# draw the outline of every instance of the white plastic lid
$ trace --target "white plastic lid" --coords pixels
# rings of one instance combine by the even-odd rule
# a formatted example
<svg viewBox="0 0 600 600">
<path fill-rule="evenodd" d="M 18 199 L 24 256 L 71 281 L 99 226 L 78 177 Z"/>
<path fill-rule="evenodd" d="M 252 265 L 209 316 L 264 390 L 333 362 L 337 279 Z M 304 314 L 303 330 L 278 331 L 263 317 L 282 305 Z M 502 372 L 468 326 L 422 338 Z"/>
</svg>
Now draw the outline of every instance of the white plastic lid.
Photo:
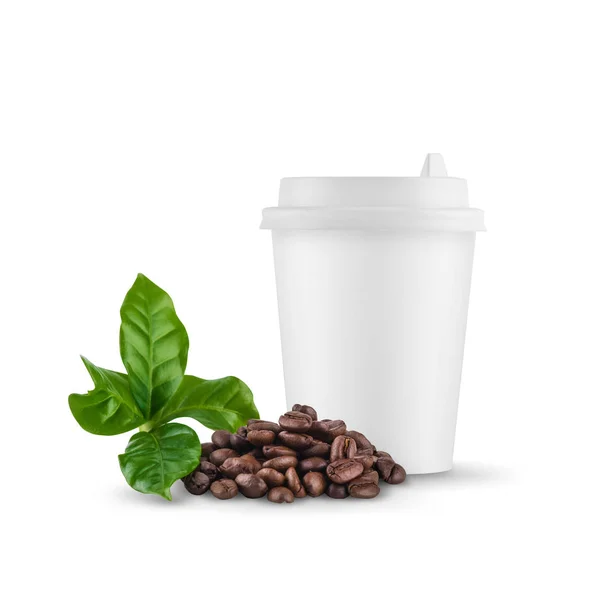
<svg viewBox="0 0 600 600">
<path fill-rule="evenodd" d="M 305 230 L 326 229 L 413 230 L 465 232 L 485 231 L 483 211 L 469 207 L 467 185 L 464 179 L 448 177 L 442 155 L 428 153 L 420 177 L 317 177 L 285 178 L 281 180 L 278 207 L 263 209 L 262 229 L 301 229 Z"/>
</svg>

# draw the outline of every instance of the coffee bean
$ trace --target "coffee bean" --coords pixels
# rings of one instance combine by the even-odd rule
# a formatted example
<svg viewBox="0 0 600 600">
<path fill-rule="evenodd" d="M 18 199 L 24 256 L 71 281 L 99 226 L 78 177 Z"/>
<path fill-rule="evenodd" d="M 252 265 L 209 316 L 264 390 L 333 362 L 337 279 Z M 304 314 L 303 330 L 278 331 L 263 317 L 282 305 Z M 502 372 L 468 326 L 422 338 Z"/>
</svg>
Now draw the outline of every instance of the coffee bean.
<svg viewBox="0 0 600 600">
<path fill-rule="evenodd" d="M 236 432 L 239 435 L 241 435 L 245 437 L 247 436 L 248 428 L 245 426 L 240 426 Z"/>
<path fill-rule="evenodd" d="M 347 484 L 349 491 L 353 485 L 368 483 L 379 484 L 379 474 L 374 469 L 369 471 L 365 471 L 359 476 Z"/>
<path fill-rule="evenodd" d="M 405 481 L 406 477 L 406 472 L 404 468 L 399 464 L 395 464 L 391 472 L 386 481 L 389 484 L 399 484 Z"/>
<path fill-rule="evenodd" d="M 312 418 L 308 415 L 304 413 L 292 411 L 290 411 L 279 417 L 279 424 L 283 430 L 298 433 L 304 433 L 310 429 L 312 422 Z"/>
<path fill-rule="evenodd" d="M 297 466 L 298 462 L 297 458 L 294 456 L 281 456 L 265 461 L 262 466 L 264 468 L 273 468 L 278 471 L 285 472 L 288 468 Z"/>
<path fill-rule="evenodd" d="M 230 446 L 234 449 L 241 454 L 251 451 L 253 447 L 252 443 L 245 437 L 239 434 L 230 434 Z"/>
<path fill-rule="evenodd" d="M 248 441 L 252 443 L 255 446 L 260 446 L 271 445 L 275 440 L 276 434 L 274 431 L 266 430 L 249 430 L 247 437 Z"/>
<path fill-rule="evenodd" d="M 361 449 L 355 454 L 353 458 L 362 464 L 365 470 L 372 468 L 376 458 L 372 454 L 370 449 Z"/>
<path fill-rule="evenodd" d="M 219 467 L 224 463 L 227 458 L 240 456 L 235 450 L 228 448 L 220 448 L 210 453 L 210 461 L 218 467 Z"/>
<path fill-rule="evenodd" d="M 344 434 L 346 431 L 346 424 L 341 420 L 322 420 L 313 422 L 308 432 L 312 436 L 317 439 L 330 443 L 338 436 Z"/>
<path fill-rule="evenodd" d="M 390 477 L 394 467 L 395 463 L 391 457 L 380 457 L 375 464 L 375 467 L 383 480 L 387 482 Z"/>
<path fill-rule="evenodd" d="M 288 488 L 293 492 L 296 497 L 304 497 L 306 493 L 302 485 L 301 481 L 295 468 L 291 467 L 286 470 L 285 475 L 285 482 Z M 304 491 L 303 495 L 298 495 L 302 493 Z"/>
<path fill-rule="evenodd" d="M 350 496 L 355 498 L 370 499 L 376 497 L 380 492 L 379 486 L 370 482 L 361 482 L 349 488 L 349 492 Z"/>
<path fill-rule="evenodd" d="M 216 445 L 211 442 L 206 442 L 208 443 L 202 443 L 201 446 L 201 457 L 204 458 L 204 457 L 208 458 L 211 453 L 215 450 L 218 449 Z"/>
<path fill-rule="evenodd" d="M 313 439 L 310 435 L 299 433 L 295 433 L 286 431 L 282 431 L 278 436 L 278 443 L 298 451 L 302 451 L 307 449 L 313 444 Z"/>
<path fill-rule="evenodd" d="M 373 454 L 373 446 L 369 440 L 362 433 L 355 431 L 350 430 L 346 432 L 346 435 L 354 439 L 357 445 L 358 450 L 370 450 Z"/>
<path fill-rule="evenodd" d="M 318 420 L 318 416 L 317 413 L 313 407 L 306 405 L 295 404 L 292 408 L 292 412 L 299 412 L 304 413 L 310 416 L 314 421 Z"/>
<path fill-rule="evenodd" d="M 346 485 L 330 483 L 326 490 L 326 494 L 330 497 L 336 499 L 341 499 L 346 498 L 349 494 Z"/>
<path fill-rule="evenodd" d="M 333 462 L 345 458 L 353 458 L 357 452 L 357 446 L 355 440 L 348 436 L 344 435 L 340 435 L 334 439 L 331 445 L 330 461 Z"/>
<path fill-rule="evenodd" d="M 255 473 L 262 468 L 262 464 L 255 456 L 250 453 L 241 456 L 240 459 L 244 460 L 250 464 L 252 469 L 253 469 L 252 472 Z"/>
<path fill-rule="evenodd" d="M 253 419 L 248 421 L 248 431 L 266 430 L 273 431 L 276 435 L 281 431 L 281 427 L 276 423 L 268 421 L 260 420 L 255 420 Z"/>
<path fill-rule="evenodd" d="M 238 492 L 238 487 L 234 480 L 228 479 L 220 479 L 212 483 L 210 487 L 211 492 L 216 498 L 224 500 L 232 498 L 236 496 Z"/>
<path fill-rule="evenodd" d="M 318 472 L 309 472 L 304 476 L 302 481 L 308 495 L 312 497 L 317 497 L 323 494 L 327 486 L 327 483 L 325 477 L 322 473 Z"/>
<path fill-rule="evenodd" d="M 292 503 L 294 500 L 294 495 L 290 489 L 283 487 L 275 487 L 268 491 L 267 497 L 269 501 L 276 503 Z"/>
<path fill-rule="evenodd" d="M 201 495 L 205 493 L 209 488 L 211 484 L 209 477 L 205 474 L 199 471 L 195 471 L 190 474 L 184 478 L 184 485 L 188 492 L 195 495 Z"/>
<path fill-rule="evenodd" d="M 258 498 L 263 496 L 267 493 L 268 487 L 264 480 L 253 474 L 240 474 L 235 478 L 235 482 L 243 495 L 248 498 Z"/>
<path fill-rule="evenodd" d="M 285 479 L 285 475 L 282 473 L 272 468 L 262 468 L 255 474 L 262 479 L 263 479 L 269 488 L 278 487 L 284 485 Z"/>
<path fill-rule="evenodd" d="M 328 461 L 321 457 L 311 457 L 300 460 L 298 464 L 298 471 L 302 474 L 306 473 L 310 471 L 325 471 L 328 465 Z"/>
<path fill-rule="evenodd" d="M 226 430 L 218 430 L 214 431 L 211 438 L 213 443 L 219 448 L 230 448 L 230 432 Z"/>
<path fill-rule="evenodd" d="M 211 483 L 217 478 L 219 474 L 218 467 L 212 463 L 208 460 L 203 460 L 197 468 L 197 470 L 207 475 Z"/>
<path fill-rule="evenodd" d="M 296 457 L 297 455 L 296 451 L 292 449 L 285 446 L 275 445 L 268 445 L 263 447 L 263 452 L 264 456 L 268 459 L 284 456 L 292 456 Z"/>
<path fill-rule="evenodd" d="M 361 463 L 353 459 L 341 459 L 328 465 L 326 472 L 329 478 L 333 483 L 344 484 L 359 476 L 363 472 L 364 468 Z"/>
<path fill-rule="evenodd" d="M 318 440 L 314 440 L 312 445 L 301 453 L 302 458 L 308 458 L 314 456 L 319 456 L 325 458 L 329 458 L 331 448 L 329 444 Z"/>
<path fill-rule="evenodd" d="M 260 465 L 257 462 L 258 468 L 248 460 L 241 457 L 233 457 L 225 460 L 218 470 L 225 476 L 231 479 L 235 479 L 240 473 L 252 474 L 256 473 L 260 469 Z"/>
</svg>

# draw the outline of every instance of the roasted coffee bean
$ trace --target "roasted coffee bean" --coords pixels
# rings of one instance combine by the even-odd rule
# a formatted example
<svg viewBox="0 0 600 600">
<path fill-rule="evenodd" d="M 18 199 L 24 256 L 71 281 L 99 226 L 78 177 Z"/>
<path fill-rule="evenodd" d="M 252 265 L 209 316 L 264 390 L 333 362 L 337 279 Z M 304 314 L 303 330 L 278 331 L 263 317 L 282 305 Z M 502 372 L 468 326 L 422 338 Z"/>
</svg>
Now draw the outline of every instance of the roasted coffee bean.
<svg viewBox="0 0 600 600">
<path fill-rule="evenodd" d="M 221 499 L 230 499 L 236 496 L 238 492 L 238 487 L 234 480 L 228 479 L 220 479 L 213 482 L 210 487 L 211 492 L 216 498 Z"/>
<path fill-rule="evenodd" d="M 299 461 L 297 469 L 302 474 L 312 471 L 325 471 L 328 465 L 328 461 L 321 457 L 309 457 Z"/>
<path fill-rule="evenodd" d="M 365 470 L 372 468 L 375 461 L 375 457 L 374 456 L 369 449 L 362 449 L 355 454 L 353 458 L 362 464 Z"/>
<path fill-rule="evenodd" d="M 381 457 L 376 461 L 375 466 L 382 479 L 386 482 L 392 484 L 398 484 L 403 482 L 406 477 L 406 472 L 402 466 L 394 462 L 394 460 L 390 457 Z"/>
<path fill-rule="evenodd" d="M 196 470 L 187 476 L 183 479 L 184 485 L 188 492 L 195 495 L 201 495 L 205 493 L 209 488 L 211 484 L 209 477 L 205 474 L 201 472 Z"/>
<path fill-rule="evenodd" d="M 244 473 L 249 474 L 253 474 L 260 470 L 260 463 L 253 464 L 252 462 L 241 457 L 233 457 L 225 460 L 218 470 L 225 476 L 231 479 L 235 479 L 240 474 Z"/>
<path fill-rule="evenodd" d="M 308 432 L 312 436 L 317 439 L 330 443 L 338 436 L 344 434 L 346 431 L 346 425 L 344 421 L 340 420 L 322 420 L 313 422 Z"/>
<path fill-rule="evenodd" d="M 208 458 L 211 453 L 215 450 L 218 449 L 216 445 L 211 442 L 206 442 L 208 443 L 202 443 L 201 446 L 201 458 Z"/>
<path fill-rule="evenodd" d="M 299 433 L 295 433 L 286 431 L 282 431 L 278 436 L 277 440 L 279 444 L 284 445 L 295 450 L 300 451 L 308 449 L 313 444 L 313 439 L 310 435 Z"/>
<path fill-rule="evenodd" d="M 327 482 L 323 473 L 317 472 L 310 472 L 303 476 L 302 481 L 307 494 L 312 497 L 317 497 L 323 494 L 327 486 Z"/>
<path fill-rule="evenodd" d="M 336 499 L 341 499 L 346 498 L 349 494 L 346 485 L 330 483 L 326 490 L 326 494 L 330 497 Z"/>
<path fill-rule="evenodd" d="M 296 497 L 304 497 L 306 494 L 298 474 L 294 467 L 291 467 L 286 470 L 285 475 L 285 482 L 288 488 L 293 492 Z"/>
<path fill-rule="evenodd" d="M 219 448 L 230 448 L 230 432 L 226 430 L 218 430 L 214 431 L 211 438 L 213 443 Z"/>
<path fill-rule="evenodd" d="M 391 473 L 386 481 L 389 484 L 399 484 L 405 481 L 406 477 L 406 472 L 404 468 L 400 465 L 396 463 L 393 468 Z"/>
<path fill-rule="evenodd" d="M 240 458 L 250 463 L 253 469 L 254 474 L 255 473 L 262 468 L 262 464 L 255 456 L 250 453 L 249 453 L 242 455 Z"/>
<path fill-rule="evenodd" d="M 254 474 L 240 474 L 235 478 L 235 482 L 243 495 L 248 498 L 258 498 L 263 496 L 267 493 L 268 489 L 267 485 L 263 479 Z"/>
<path fill-rule="evenodd" d="M 284 485 L 285 481 L 285 475 L 282 473 L 272 468 L 262 468 L 255 474 L 259 477 L 264 480 L 268 487 L 271 488 L 280 486 Z"/>
<path fill-rule="evenodd" d="M 207 475 L 211 483 L 218 477 L 219 473 L 218 467 L 212 463 L 208 460 L 203 460 L 197 468 L 197 470 Z"/>
<path fill-rule="evenodd" d="M 262 448 L 264 456 L 268 459 L 284 456 L 292 456 L 296 457 L 297 455 L 296 451 L 292 449 L 285 446 L 275 445 L 269 445 Z"/>
<path fill-rule="evenodd" d="M 283 487 L 275 487 L 268 491 L 267 497 L 269 501 L 276 503 L 292 503 L 294 500 L 294 495 L 290 489 Z"/>
<path fill-rule="evenodd" d="M 394 467 L 395 463 L 391 457 L 380 457 L 375 464 L 375 467 L 383 480 L 387 482 L 388 478 L 390 477 Z"/>
<path fill-rule="evenodd" d="M 290 411 L 279 417 L 279 424 L 283 430 L 296 433 L 302 433 L 306 432 L 310 429 L 312 422 L 312 418 L 308 415 L 304 413 L 292 411 Z"/>
<path fill-rule="evenodd" d="M 350 430 L 346 432 L 346 435 L 354 439 L 357 445 L 358 450 L 370 450 L 373 454 L 373 446 L 369 440 L 362 433 L 355 431 Z"/>
<path fill-rule="evenodd" d="M 275 431 L 265 430 L 250 430 L 247 435 L 247 439 L 255 446 L 260 446 L 271 445 L 275 441 L 276 435 Z"/>
<path fill-rule="evenodd" d="M 333 483 L 344 484 L 356 478 L 363 472 L 364 468 L 362 464 L 354 459 L 341 459 L 328 465 L 326 471 L 328 477 Z"/>
<path fill-rule="evenodd" d="M 240 426 L 236 432 L 239 435 L 241 435 L 245 437 L 247 436 L 248 428 L 245 426 Z"/>
<path fill-rule="evenodd" d="M 318 420 L 318 416 L 317 413 L 313 407 L 306 405 L 294 404 L 291 411 L 297 412 L 301 412 L 309 415 L 314 421 Z"/>
<path fill-rule="evenodd" d="M 308 458 L 314 456 L 319 456 L 325 458 L 329 458 L 331 448 L 329 444 L 318 440 L 314 440 L 313 444 L 308 448 L 301 453 L 302 458 Z"/>
<path fill-rule="evenodd" d="M 348 493 L 354 498 L 375 498 L 379 493 L 379 487 L 376 482 L 374 482 L 372 477 L 362 475 L 348 484 Z"/>
<path fill-rule="evenodd" d="M 278 471 L 285 472 L 288 468 L 297 466 L 298 462 L 297 458 L 294 456 L 281 456 L 265 461 L 262 465 L 263 468 L 273 468 Z"/>
<path fill-rule="evenodd" d="M 253 447 L 252 443 L 245 437 L 239 434 L 230 434 L 230 446 L 234 449 L 241 454 L 251 451 Z"/>
<path fill-rule="evenodd" d="M 345 458 L 353 458 L 357 452 L 357 446 L 355 440 L 348 436 L 344 435 L 340 435 L 334 439 L 331 445 L 330 460 L 332 462 Z"/>
<path fill-rule="evenodd" d="M 220 448 L 210 453 L 210 461 L 218 467 L 219 467 L 224 463 L 227 458 L 239 456 L 238 452 L 232 449 L 228 448 Z"/>
<path fill-rule="evenodd" d="M 247 427 L 249 432 L 251 431 L 266 430 L 273 431 L 276 435 L 281 431 L 281 427 L 276 423 L 268 421 L 260 420 L 255 420 L 253 419 L 248 421 L 248 425 Z"/>
<path fill-rule="evenodd" d="M 370 471 L 365 471 L 358 477 L 351 481 L 347 485 L 349 491 L 352 486 L 360 484 L 369 483 L 377 484 L 378 486 L 379 480 L 379 474 L 374 470 L 368 470 Z"/>
</svg>

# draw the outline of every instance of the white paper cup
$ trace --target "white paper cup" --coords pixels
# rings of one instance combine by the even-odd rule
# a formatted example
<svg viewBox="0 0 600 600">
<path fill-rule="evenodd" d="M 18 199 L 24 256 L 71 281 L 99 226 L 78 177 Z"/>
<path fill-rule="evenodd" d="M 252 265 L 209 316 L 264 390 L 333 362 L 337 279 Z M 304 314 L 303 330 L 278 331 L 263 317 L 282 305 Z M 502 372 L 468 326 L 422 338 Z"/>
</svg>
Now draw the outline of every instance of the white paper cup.
<svg viewBox="0 0 600 600">
<path fill-rule="evenodd" d="M 287 405 L 311 404 L 323 418 L 343 418 L 351 429 L 359 430 L 413 474 L 451 470 L 473 256 L 475 232 L 484 230 L 482 212 L 468 207 L 465 180 L 447 178 L 440 155 L 429 155 L 421 178 L 307 178 L 282 180 L 279 207 L 264 210 L 263 228 L 272 229 Z"/>
</svg>

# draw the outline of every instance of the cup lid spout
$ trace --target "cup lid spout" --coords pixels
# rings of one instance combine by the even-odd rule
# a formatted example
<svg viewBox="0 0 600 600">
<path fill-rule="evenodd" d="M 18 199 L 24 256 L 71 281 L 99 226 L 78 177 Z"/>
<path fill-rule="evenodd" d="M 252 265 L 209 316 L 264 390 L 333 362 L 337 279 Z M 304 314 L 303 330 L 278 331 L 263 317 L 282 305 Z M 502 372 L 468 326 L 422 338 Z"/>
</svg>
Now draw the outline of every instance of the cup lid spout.
<svg viewBox="0 0 600 600">
<path fill-rule="evenodd" d="M 441 154 L 437 153 L 429 153 L 426 157 L 421 173 L 421 177 L 448 177 L 448 176 L 444 160 Z"/>
</svg>

